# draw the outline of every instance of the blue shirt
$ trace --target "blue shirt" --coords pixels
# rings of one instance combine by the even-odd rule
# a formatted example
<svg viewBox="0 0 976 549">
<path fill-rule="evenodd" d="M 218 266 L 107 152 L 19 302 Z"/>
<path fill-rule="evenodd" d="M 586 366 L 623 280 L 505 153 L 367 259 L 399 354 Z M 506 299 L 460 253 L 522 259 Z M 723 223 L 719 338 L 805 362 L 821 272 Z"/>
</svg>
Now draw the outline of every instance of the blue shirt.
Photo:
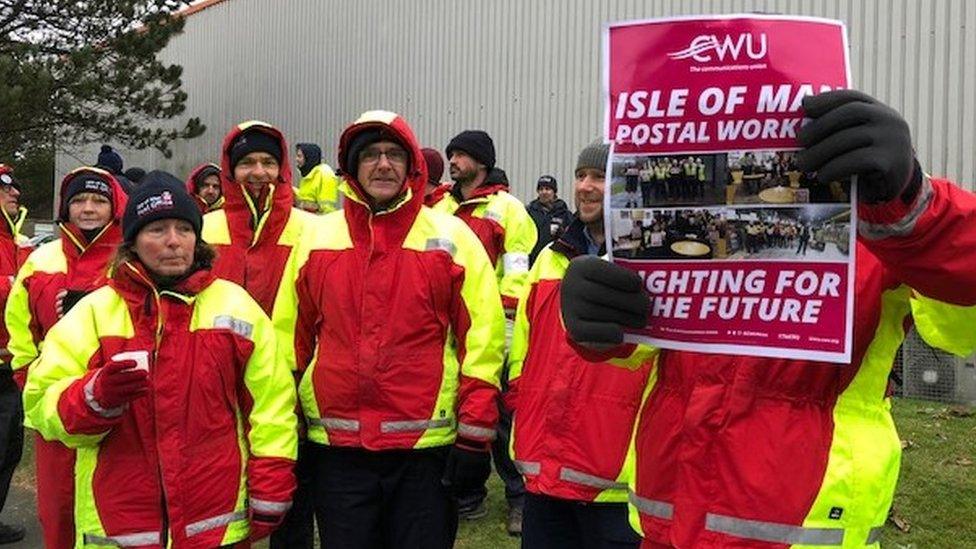
<svg viewBox="0 0 976 549">
<path fill-rule="evenodd" d="M 599 255 L 600 251 L 600 245 L 596 244 L 593 239 L 589 231 L 588 227 L 584 227 L 583 233 L 586 243 L 587 247 L 586 252 L 587 255 Z"/>
</svg>

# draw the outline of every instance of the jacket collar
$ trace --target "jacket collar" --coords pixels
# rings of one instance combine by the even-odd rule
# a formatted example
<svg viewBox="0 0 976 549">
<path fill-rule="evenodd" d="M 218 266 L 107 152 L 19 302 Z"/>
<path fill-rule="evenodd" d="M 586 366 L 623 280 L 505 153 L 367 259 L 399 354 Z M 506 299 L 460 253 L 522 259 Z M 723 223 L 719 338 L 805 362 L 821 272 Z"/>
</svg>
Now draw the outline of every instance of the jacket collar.
<svg viewBox="0 0 976 549">
<path fill-rule="evenodd" d="M 501 170 L 497 168 L 492 168 L 488 173 L 485 180 L 479 186 L 475 188 L 467 199 L 463 198 L 462 192 L 460 184 L 455 183 L 449 191 L 459 205 L 467 202 L 476 202 L 485 201 L 484 199 L 501 191 L 509 191 L 509 185 L 505 180 L 505 176 Z"/>
<path fill-rule="evenodd" d="M 26 219 L 27 210 L 24 206 L 20 206 L 16 215 L 12 217 L 4 210 L 0 209 L 3 217 L 3 223 L 0 223 L 0 232 L 3 236 L 12 240 L 16 240 Z"/>
<path fill-rule="evenodd" d="M 214 281 L 215 277 L 209 269 L 198 269 L 188 276 L 182 279 L 171 288 L 160 288 L 140 261 L 133 259 L 124 262 L 116 268 L 112 274 L 112 285 L 121 291 L 131 294 L 170 294 L 185 300 L 191 300 Z"/>
<path fill-rule="evenodd" d="M 575 214 L 571 222 L 566 228 L 555 240 L 552 245 L 553 250 L 564 255 L 569 259 L 582 255 L 586 255 L 588 248 L 588 239 L 585 233 L 586 226 Z M 606 247 L 604 243 L 600 248 L 599 255 L 606 253 Z"/>
</svg>

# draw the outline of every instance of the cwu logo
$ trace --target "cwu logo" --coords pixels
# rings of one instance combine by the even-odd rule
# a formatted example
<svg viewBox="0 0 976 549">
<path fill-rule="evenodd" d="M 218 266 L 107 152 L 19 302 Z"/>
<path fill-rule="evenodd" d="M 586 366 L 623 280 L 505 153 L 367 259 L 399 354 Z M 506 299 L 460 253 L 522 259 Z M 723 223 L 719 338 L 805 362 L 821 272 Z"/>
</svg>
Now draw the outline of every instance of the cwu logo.
<svg viewBox="0 0 976 549">
<path fill-rule="evenodd" d="M 700 63 L 707 63 L 716 59 L 721 62 L 728 60 L 738 61 L 743 54 L 754 61 L 764 58 L 767 53 L 767 38 L 765 33 L 760 33 L 757 38 L 751 33 L 742 33 L 737 36 L 725 35 L 721 40 L 715 35 L 698 35 L 692 40 L 687 48 L 667 54 L 670 59 L 675 60 L 692 59 Z"/>
</svg>

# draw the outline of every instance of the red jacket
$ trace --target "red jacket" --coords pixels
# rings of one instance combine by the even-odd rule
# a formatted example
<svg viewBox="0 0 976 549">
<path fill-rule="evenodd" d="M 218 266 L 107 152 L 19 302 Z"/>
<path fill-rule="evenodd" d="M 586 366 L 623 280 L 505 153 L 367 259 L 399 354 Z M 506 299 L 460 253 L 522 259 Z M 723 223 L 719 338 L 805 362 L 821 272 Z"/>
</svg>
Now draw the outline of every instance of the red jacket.
<svg viewBox="0 0 976 549">
<path fill-rule="evenodd" d="M 269 319 L 241 288 L 200 269 L 169 290 L 156 287 L 141 264 L 132 260 L 118 267 L 109 283 L 80 301 L 47 335 L 41 355 L 32 368 L 24 393 L 25 413 L 40 434 L 77 449 L 75 521 L 80 544 L 167 547 L 161 541 L 168 538 L 175 548 L 209 549 L 246 540 L 249 534 L 249 512 L 280 517 L 287 511 L 295 485 L 293 470 L 297 441 L 292 375 L 277 358 L 274 331 Z M 149 393 L 116 409 L 105 409 L 96 401 L 92 387 L 101 370 L 118 352 L 148 352 Z"/>
<path fill-rule="evenodd" d="M 295 333 L 299 368 L 303 373 L 298 393 L 309 425 L 308 438 L 317 443 L 380 450 L 445 446 L 455 441 L 455 434 L 487 444 L 494 437 L 505 322 L 492 267 L 477 238 L 460 219 L 422 206 L 426 168 L 413 132 L 402 118 L 392 113 L 372 110 L 342 133 L 339 149 L 348 194 L 342 210 L 320 217 L 316 231 L 303 242 L 297 283 L 299 317 Z M 409 152 L 411 169 L 400 197 L 387 209 L 374 212 L 365 192 L 344 164 L 347 148 L 356 135 L 372 128 L 395 136 Z"/>
<path fill-rule="evenodd" d="M 59 212 L 63 211 L 65 199 L 63 194 L 71 180 L 81 175 L 96 175 L 113 188 L 112 221 L 89 242 L 79 229 L 65 218 L 59 221 L 62 238 L 45 244 L 32 253 L 25 262 L 11 292 L 6 315 L 6 323 L 11 334 L 10 349 L 14 356 L 12 363 L 22 386 L 29 365 L 37 356 L 40 344 L 49 330 L 59 320 L 56 302 L 59 291 L 68 290 L 88 293 L 107 283 L 108 267 L 122 241 L 121 220 L 127 201 L 126 195 L 118 181 L 109 173 L 101 169 L 84 167 L 72 171 L 62 180 Z"/>
<path fill-rule="evenodd" d="M 431 205 L 432 209 L 455 215 L 466 222 L 478 237 L 495 267 L 501 299 L 507 316 L 513 316 L 520 296 L 523 292 L 529 268 L 529 256 L 536 244 L 537 232 L 534 222 L 522 203 L 508 192 L 507 178 L 502 170 L 494 167 L 488 174 L 484 182 L 471 193 L 466 199 L 462 196 L 460 186 L 456 185 L 448 192 L 444 192 L 439 199 Z"/>
<path fill-rule="evenodd" d="M 293 206 L 292 176 L 288 154 L 289 148 L 281 132 L 272 126 L 259 122 L 248 122 L 237 126 L 226 135 L 222 148 L 221 171 L 221 186 L 225 202 L 222 209 L 207 214 L 204 218 L 203 238 L 218 251 L 213 271 L 216 276 L 240 284 L 257 301 L 268 315 L 272 315 L 280 284 L 286 281 L 285 269 L 294 245 L 300 236 L 303 216 Z M 278 140 L 282 151 L 278 181 L 269 187 L 257 201 L 264 207 L 258 208 L 242 185 L 234 181 L 229 152 L 232 143 L 246 130 L 255 126 Z"/>
<path fill-rule="evenodd" d="M 26 208 L 21 208 L 16 217 L 12 219 L 5 211 L 0 212 L 3 219 L 0 223 L 0 308 L 6 308 L 6 303 L 19 268 L 30 254 L 31 250 L 26 244 L 26 240 L 19 232 L 20 226 L 26 216 Z M 0 363 L 6 363 L 11 360 L 12 354 L 8 349 L 9 334 L 5 323 L 0 323 Z"/>
<path fill-rule="evenodd" d="M 424 206 L 432 207 L 443 199 L 445 195 L 449 193 L 452 188 L 452 184 L 448 183 L 442 183 L 429 194 L 425 195 L 424 200 Z"/>
<path fill-rule="evenodd" d="M 847 366 L 802 360 L 697 353 L 663 350 L 657 356 L 657 383 L 641 411 L 635 442 L 637 456 L 636 489 L 631 501 L 639 510 L 641 529 L 649 542 L 680 547 L 728 547 L 784 549 L 795 543 L 851 547 L 874 544 L 887 516 L 897 481 L 901 448 L 886 398 L 888 376 L 911 313 L 917 330 L 929 343 L 964 356 L 976 349 L 976 261 L 976 195 L 960 190 L 950 182 L 925 178 L 920 193 L 910 205 L 896 199 L 883 205 L 859 205 L 859 232 L 854 283 L 853 359 Z M 637 347 L 634 359 L 646 358 L 649 348 Z M 609 355 L 587 353 L 592 359 L 606 359 Z"/>
<path fill-rule="evenodd" d="M 571 259 L 587 252 L 582 223 L 577 219 L 570 225 L 561 238 L 542 251 L 529 274 L 529 291 L 519 302 L 509 360 L 509 390 L 505 400 L 514 408 L 512 451 L 515 463 L 524 476 L 527 489 L 533 493 L 577 501 L 627 502 L 627 482 L 632 473 L 627 457 L 639 407 L 649 381 L 652 366 L 646 363 L 633 371 L 609 365 L 594 365 L 580 357 L 568 343 L 560 315 L 560 284 Z"/>
</svg>

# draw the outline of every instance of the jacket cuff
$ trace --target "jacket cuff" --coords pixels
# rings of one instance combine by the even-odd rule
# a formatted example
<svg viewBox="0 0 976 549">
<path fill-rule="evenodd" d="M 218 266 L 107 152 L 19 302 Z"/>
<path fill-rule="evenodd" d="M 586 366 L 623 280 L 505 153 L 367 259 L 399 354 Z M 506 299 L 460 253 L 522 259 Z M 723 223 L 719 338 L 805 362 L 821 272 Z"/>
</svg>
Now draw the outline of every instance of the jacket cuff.
<svg viewBox="0 0 976 549">
<path fill-rule="evenodd" d="M 912 233 L 917 223 L 929 206 L 934 193 L 930 178 L 919 172 L 900 197 L 883 203 L 873 204 L 858 203 L 858 231 L 861 236 L 869 240 L 878 240 L 890 237 L 904 236 Z"/>
<path fill-rule="evenodd" d="M 473 440 L 463 436 L 459 433 L 455 441 L 455 446 L 462 449 L 471 451 L 482 452 L 489 452 L 491 445 L 490 441 L 477 440 Z M 492 430 L 492 438 L 494 438 L 494 430 Z"/>
<path fill-rule="evenodd" d="M 567 332 L 566 337 L 567 342 L 576 352 L 580 356 L 584 359 L 590 362 L 607 362 L 614 359 L 622 359 L 630 357 L 636 350 L 636 344 L 630 343 L 625 343 L 604 349 L 595 349 L 577 342 L 570 337 Z"/>
<path fill-rule="evenodd" d="M 494 428 L 490 428 L 473 425 L 463 422 L 459 422 L 457 429 L 457 439 L 460 440 L 474 441 L 474 445 L 488 444 L 496 438 L 496 432 Z"/>
<path fill-rule="evenodd" d="M 274 524 L 279 523 L 292 506 L 292 501 L 279 501 L 267 500 L 254 497 L 249 497 L 249 507 L 251 511 L 252 519 L 262 522 Z"/>
</svg>

